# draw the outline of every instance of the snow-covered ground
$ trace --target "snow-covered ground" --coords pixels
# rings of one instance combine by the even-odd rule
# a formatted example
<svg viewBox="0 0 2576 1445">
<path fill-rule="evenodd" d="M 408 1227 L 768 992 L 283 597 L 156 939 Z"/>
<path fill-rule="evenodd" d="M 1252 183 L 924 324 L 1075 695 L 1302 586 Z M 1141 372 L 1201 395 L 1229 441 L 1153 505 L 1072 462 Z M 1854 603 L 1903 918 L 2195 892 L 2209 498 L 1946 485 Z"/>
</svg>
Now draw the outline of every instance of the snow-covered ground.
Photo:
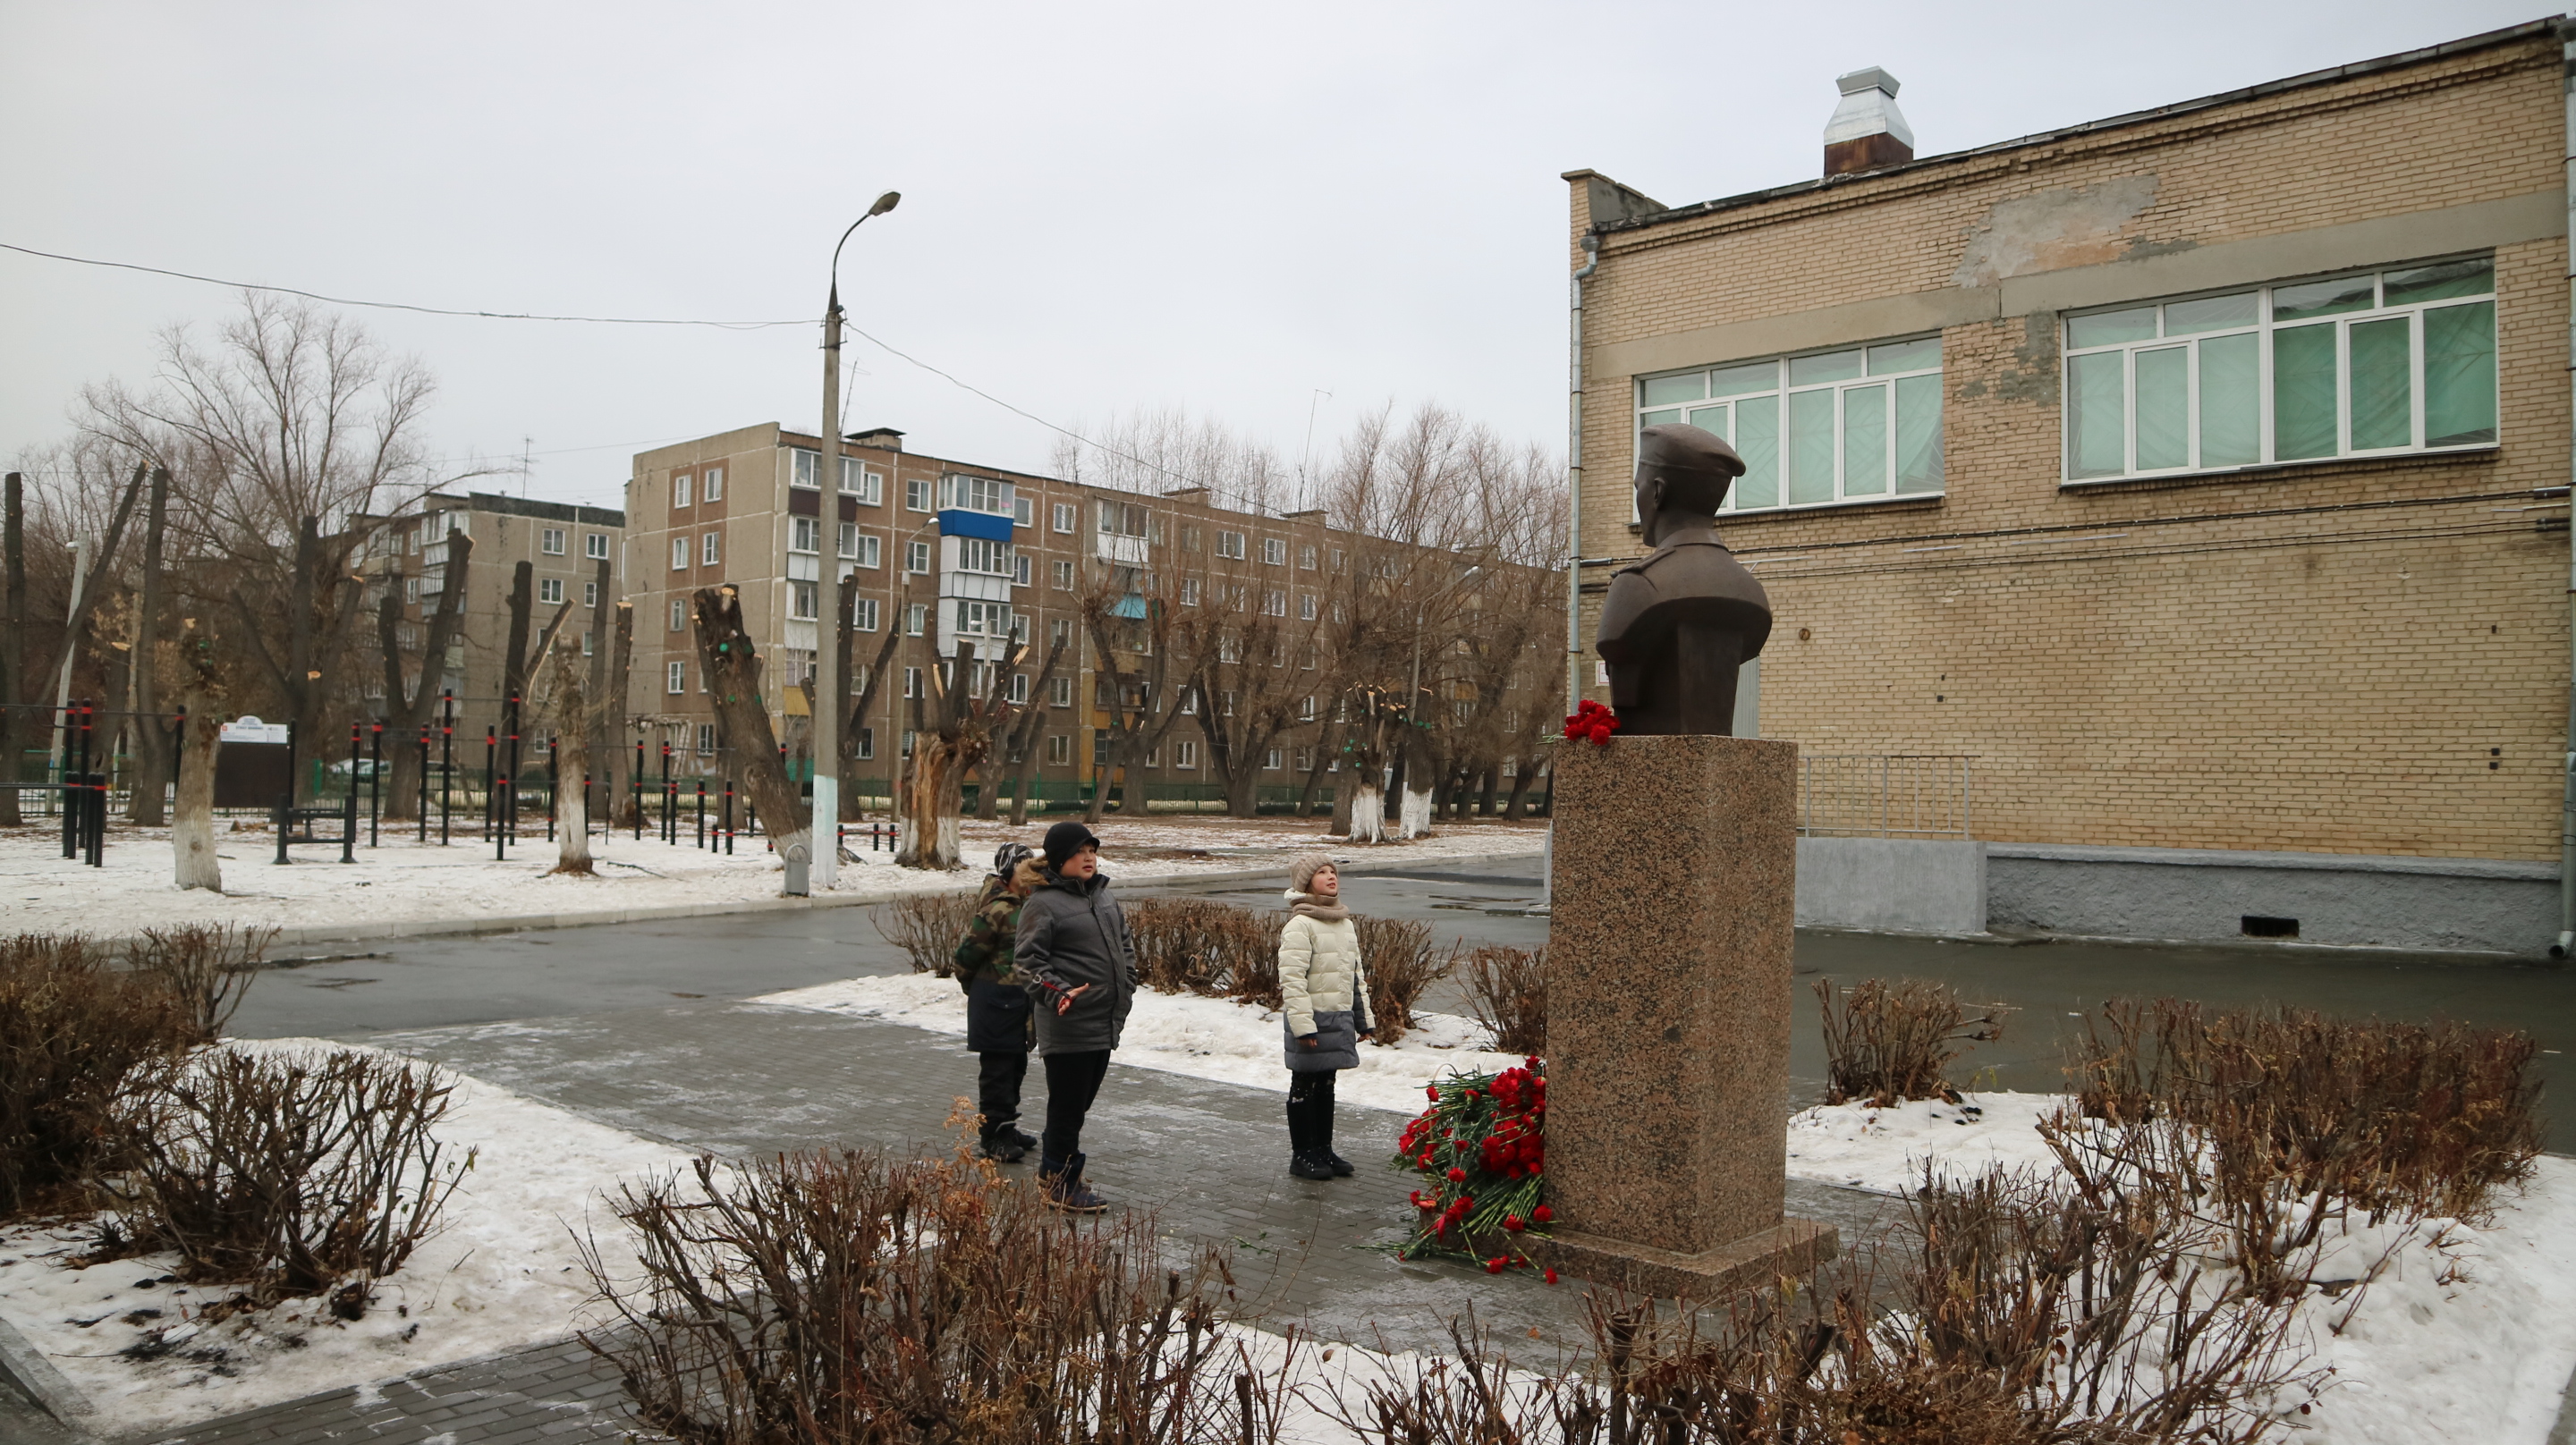
<svg viewBox="0 0 2576 1445">
<path fill-rule="evenodd" d="M 1139 990 L 1116 1057 L 1119 1063 L 1285 1093 L 1288 1085 L 1280 1014 L 1225 1000 Z M 1484 1052 L 1487 1032 L 1472 1019 L 1422 1012 L 1415 1028 L 1395 1047 L 1361 1046 L 1359 1067 L 1341 1074 L 1335 1092 L 1340 1103 L 1412 1114 L 1425 1107 L 1425 1085 L 1451 1070 L 1497 1071 L 1523 1062 L 1518 1056 Z M 964 999 L 955 981 L 924 973 L 860 978 L 763 996 L 753 1002 L 888 1020 L 961 1038 L 967 1029 Z"/>
<path fill-rule="evenodd" d="M 374 1303 L 358 1322 L 336 1321 L 318 1296 L 201 1326 L 191 1314 L 234 1293 L 224 1285 L 187 1286 L 172 1278 L 173 1255 L 145 1255 L 73 1270 L 64 1261 L 89 1249 L 94 1231 L 83 1223 L 24 1226 L 0 1232 L 0 1313 L 93 1404 L 102 1434 L 159 1429 L 565 1336 L 593 1291 L 575 1248 L 576 1233 L 595 1236 L 612 1270 L 632 1268 L 623 1230 L 600 1197 L 623 1179 L 681 1168 L 689 1156 L 470 1079 L 460 1079 L 438 1137 L 478 1157 L 447 1205 L 440 1230 L 395 1274 L 377 1282 Z M 232 1045 L 265 1049 L 353 1048 L 316 1039 Z"/>
<path fill-rule="evenodd" d="M 538 827 L 496 862 L 491 846 L 459 833 L 451 846 L 419 845 L 410 830 L 386 828 L 379 848 L 358 847 L 354 864 L 340 864 L 336 846 L 297 845 L 292 866 L 276 866 L 274 838 L 266 830 L 218 833 L 225 893 L 178 890 L 166 829 L 111 831 L 99 869 L 60 857 L 59 834 L 37 827 L 0 832 L 0 907 L 13 931 L 117 933 L 193 921 L 289 928 L 291 937 L 376 936 L 472 926 L 496 918 L 544 921 L 576 915 L 755 907 L 781 896 L 784 875 L 762 839 L 738 839 L 732 856 L 695 848 L 693 819 L 684 813 L 677 846 L 623 834 L 592 841 L 597 877 L 548 876 L 557 854 Z M 1106 820 L 1098 828 L 1112 876 L 1167 878 L 1284 866 L 1299 853 L 1320 848 L 1362 863 L 1431 863 L 1536 853 L 1545 824 L 1486 821 L 1444 826 L 1429 838 L 1360 847 L 1324 836 L 1324 818 Z M 909 892 L 972 888 L 998 842 L 1013 839 L 1037 845 L 1045 826 L 970 822 L 962 829 L 967 870 L 939 874 L 893 866 L 891 851 L 871 851 L 863 831 L 849 843 L 860 861 L 844 866 L 836 889 L 816 900 L 862 902 Z"/>
</svg>

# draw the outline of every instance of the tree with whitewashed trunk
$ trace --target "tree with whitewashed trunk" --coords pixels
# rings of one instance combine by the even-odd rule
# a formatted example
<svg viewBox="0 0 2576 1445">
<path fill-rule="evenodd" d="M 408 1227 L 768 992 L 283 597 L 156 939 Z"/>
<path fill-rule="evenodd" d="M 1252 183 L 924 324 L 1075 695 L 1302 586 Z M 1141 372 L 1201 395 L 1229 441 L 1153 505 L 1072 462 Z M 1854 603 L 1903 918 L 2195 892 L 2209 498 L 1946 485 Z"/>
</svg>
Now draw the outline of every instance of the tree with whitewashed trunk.
<svg viewBox="0 0 2576 1445">
<path fill-rule="evenodd" d="M 550 695 L 546 700 L 558 741 L 552 764 L 552 787 L 559 855 L 553 874 L 595 876 L 589 845 L 588 786 L 592 708 L 585 691 L 578 638 L 558 632 L 550 647 L 552 662 L 547 679 Z M 574 780 L 572 787 L 564 786 L 567 778 Z"/>
<path fill-rule="evenodd" d="M 174 883 L 181 889 L 203 889 L 221 893 L 222 883 L 214 827 L 214 781 L 228 691 L 218 659 L 216 640 L 192 618 L 184 620 L 170 668 L 180 682 L 181 705 L 187 717 L 179 745 L 171 834 L 174 853 Z"/>
</svg>

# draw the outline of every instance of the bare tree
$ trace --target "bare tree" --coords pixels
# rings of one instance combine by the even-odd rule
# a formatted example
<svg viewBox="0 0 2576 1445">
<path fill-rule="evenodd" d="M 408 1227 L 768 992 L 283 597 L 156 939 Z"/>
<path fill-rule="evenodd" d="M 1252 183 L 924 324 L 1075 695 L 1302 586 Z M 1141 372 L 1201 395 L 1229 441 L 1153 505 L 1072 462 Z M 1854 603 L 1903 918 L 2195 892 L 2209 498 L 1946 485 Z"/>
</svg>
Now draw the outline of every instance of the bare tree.
<svg viewBox="0 0 2576 1445">
<path fill-rule="evenodd" d="M 158 670 L 159 625 L 165 604 L 165 544 L 170 478 L 167 467 L 155 467 L 151 474 L 141 575 L 141 591 L 132 656 L 137 769 L 130 791 L 129 819 L 140 826 L 157 827 L 164 822 L 164 793 L 170 777 L 171 740 L 160 721 Z"/>
<path fill-rule="evenodd" d="M 27 689 L 24 668 L 26 635 L 29 627 L 24 539 L 25 502 L 23 473 L 11 470 L 5 476 L 5 494 L 0 494 L 0 568 L 5 568 L 4 618 L 0 618 L 0 784 L 13 784 L 19 779 L 20 759 L 17 744 L 17 707 Z M 0 825 L 17 826 L 22 821 L 17 787 L 0 786 Z"/>
<path fill-rule="evenodd" d="M 588 788 L 582 784 L 590 770 L 591 700 L 585 693 L 578 641 L 559 632 L 551 641 L 546 653 L 552 657 L 546 706 L 559 742 L 552 760 L 556 834 L 559 844 L 558 862 L 552 873 L 580 876 L 595 874 L 589 848 Z"/>
<path fill-rule="evenodd" d="M 692 597 L 699 662 L 711 702 L 718 745 L 738 760 L 745 796 L 767 822 L 774 846 L 783 860 L 793 848 L 811 845 L 810 810 L 788 777 L 762 695 L 764 664 L 744 627 L 738 590 L 729 586 L 697 589 Z M 625 648 L 630 629 L 631 609 L 621 609 L 620 647 Z"/>
<path fill-rule="evenodd" d="M 223 890 L 212 815 L 215 772 L 229 692 L 216 638 L 192 618 L 183 620 L 173 660 L 186 720 L 180 744 L 172 826 L 175 884 L 181 889 Z"/>
<path fill-rule="evenodd" d="M 1045 696 L 1065 656 L 1074 646 L 1073 634 L 1069 628 L 1050 644 L 1046 657 L 1029 695 L 1030 699 L 1007 738 L 1004 761 L 1010 770 L 1008 778 L 1012 785 L 1013 803 L 1010 821 L 1015 827 L 1026 823 L 1035 750 L 1046 719 L 1042 704 L 1036 700 Z M 978 818 L 989 820 L 996 816 L 1000 789 L 997 783 L 979 793 Z"/>
<path fill-rule="evenodd" d="M 896 863 L 925 870 L 959 868 L 963 776 L 986 756 L 995 730 L 1010 712 L 998 678 L 1019 659 L 1016 650 L 996 669 L 976 664 L 973 641 L 960 639 L 954 661 L 925 670 L 927 699 L 917 695 L 911 700 L 915 733 L 912 755 L 898 802 L 900 830 Z"/>
<path fill-rule="evenodd" d="M 1099 692 L 1094 704 L 1109 720 L 1106 756 L 1095 760 L 1100 773 L 1085 817 L 1096 823 L 1103 815 L 1113 781 L 1126 784 L 1130 815 L 1142 816 L 1146 811 L 1141 778 L 1145 757 L 1157 750 L 1182 715 L 1172 679 L 1186 676 L 1193 648 L 1189 630 L 1152 572 L 1134 565 L 1088 564 L 1087 584 L 1076 602 L 1095 649 Z"/>
<path fill-rule="evenodd" d="M 421 760 L 414 748 L 402 745 L 422 726 L 440 690 L 440 680 L 461 620 L 472 541 L 462 530 L 450 530 L 445 541 L 438 596 L 420 647 L 416 681 L 405 686 L 405 656 L 413 650 L 403 644 L 410 625 L 402 621 L 407 581 L 399 570 L 387 574 L 379 604 L 377 624 L 387 724 L 395 742 L 384 816 L 389 819 L 414 819 L 421 783 Z"/>
</svg>

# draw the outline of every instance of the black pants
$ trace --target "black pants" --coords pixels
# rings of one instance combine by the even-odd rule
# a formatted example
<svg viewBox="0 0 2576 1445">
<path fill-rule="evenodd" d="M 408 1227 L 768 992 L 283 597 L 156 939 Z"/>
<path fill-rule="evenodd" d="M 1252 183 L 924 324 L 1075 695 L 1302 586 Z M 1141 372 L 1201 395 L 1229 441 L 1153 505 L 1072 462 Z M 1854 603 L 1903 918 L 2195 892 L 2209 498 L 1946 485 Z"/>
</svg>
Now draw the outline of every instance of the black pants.
<svg viewBox="0 0 2576 1445">
<path fill-rule="evenodd" d="M 1291 1102 L 1307 1104 L 1328 1115 L 1333 1108 L 1337 1071 L 1318 1071 L 1314 1072 L 1293 1072 L 1288 1097 Z"/>
<path fill-rule="evenodd" d="M 1107 1050 L 1089 1052 L 1044 1054 L 1043 1061 L 1049 1093 L 1045 1127 L 1041 1136 L 1043 1160 L 1060 1165 L 1070 1162 L 1080 1150 L 1080 1132 L 1088 1111 L 1105 1077 L 1111 1055 Z"/>
<path fill-rule="evenodd" d="M 979 1111 L 983 1118 L 982 1137 L 988 1140 L 1015 1125 L 1020 1115 L 1020 1101 L 1029 1058 L 1025 1051 L 984 1051 L 979 1054 Z"/>
</svg>

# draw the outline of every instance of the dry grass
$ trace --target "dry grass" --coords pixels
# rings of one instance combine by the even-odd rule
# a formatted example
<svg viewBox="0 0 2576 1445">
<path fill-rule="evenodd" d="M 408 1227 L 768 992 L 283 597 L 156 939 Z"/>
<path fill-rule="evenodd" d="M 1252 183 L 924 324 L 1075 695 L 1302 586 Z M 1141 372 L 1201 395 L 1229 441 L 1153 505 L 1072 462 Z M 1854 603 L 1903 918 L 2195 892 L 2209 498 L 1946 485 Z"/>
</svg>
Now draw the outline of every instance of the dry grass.
<svg viewBox="0 0 2576 1445">
<path fill-rule="evenodd" d="M 952 970 L 954 955 L 974 918 L 977 894 L 940 892 L 914 895 L 870 908 L 870 918 L 882 938 L 904 951 L 913 971 L 948 976 Z"/>
<path fill-rule="evenodd" d="M 1495 1051 L 1526 1055 L 1544 1055 L 1546 1047 L 1546 947 L 1528 951 L 1489 945 L 1466 954 L 1471 1005 L 1478 1021 L 1493 1033 Z"/>
<path fill-rule="evenodd" d="M 1882 1108 L 1901 1100 L 1944 1097 L 1954 1094 L 1945 1072 L 1969 1042 L 1997 1040 L 2010 1010 L 1991 1004 L 1975 1015 L 1949 984 L 1923 980 L 1900 980 L 1893 985 L 1872 978 L 1839 993 L 1830 978 L 1819 978 L 1813 986 L 1820 1005 L 1828 1067 L 1827 1104 L 1862 1098 Z"/>
<path fill-rule="evenodd" d="M 134 1070 L 202 1037 L 199 1017 L 159 977 L 114 969 L 105 948 L 79 936 L 22 935 L 0 940 L 0 1218 L 70 1204 L 84 1176 L 104 1159 L 106 1111 Z"/>
<path fill-rule="evenodd" d="M 953 1442 L 1152 1442 L 1263 1445 L 1275 1438 L 1284 1390 L 1219 1330 L 1234 1289 L 1221 1254 L 1188 1246 L 1169 1264 L 1150 1215 L 1080 1222 L 1046 1210 L 1037 1195 L 960 1152 L 943 1161 L 845 1152 L 779 1156 L 730 1170 L 701 1158 L 692 1179 L 625 1186 L 615 1206 L 642 1258 L 641 1278 L 610 1274 L 593 1245 L 586 1253 L 594 1281 L 622 1327 L 583 1334 L 584 1344 L 617 1367 L 644 1424 L 694 1445 L 943 1445 Z"/>
</svg>

